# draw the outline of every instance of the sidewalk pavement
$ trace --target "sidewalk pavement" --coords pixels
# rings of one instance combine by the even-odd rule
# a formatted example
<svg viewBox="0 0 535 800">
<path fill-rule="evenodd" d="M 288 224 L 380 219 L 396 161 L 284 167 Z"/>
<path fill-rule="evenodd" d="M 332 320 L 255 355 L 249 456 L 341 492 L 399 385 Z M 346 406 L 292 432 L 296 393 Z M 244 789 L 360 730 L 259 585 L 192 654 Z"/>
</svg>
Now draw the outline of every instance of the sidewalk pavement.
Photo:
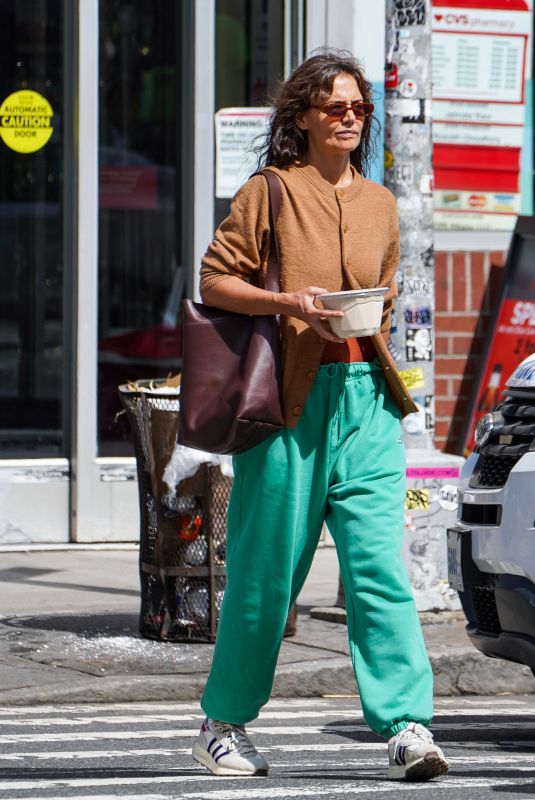
<svg viewBox="0 0 535 800">
<path fill-rule="evenodd" d="M 62 703 L 196 700 L 200 696 L 212 658 L 213 644 L 168 643 L 142 639 L 137 632 L 139 604 L 137 548 L 107 550 L 74 546 L 67 550 L 0 552 L 0 706 Z M 337 592 L 338 572 L 334 548 L 319 548 L 310 574 L 300 596 L 297 635 L 283 642 L 272 696 L 287 697 L 355 694 L 357 690 L 352 672 L 343 613 L 333 607 Z M 436 695 L 534 693 L 535 679 L 528 668 L 484 657 L 472 647 L 464 630 L 464 619 L 458 611 L 421 614 L 426 642 L 435 675 Z"/>
</svg>

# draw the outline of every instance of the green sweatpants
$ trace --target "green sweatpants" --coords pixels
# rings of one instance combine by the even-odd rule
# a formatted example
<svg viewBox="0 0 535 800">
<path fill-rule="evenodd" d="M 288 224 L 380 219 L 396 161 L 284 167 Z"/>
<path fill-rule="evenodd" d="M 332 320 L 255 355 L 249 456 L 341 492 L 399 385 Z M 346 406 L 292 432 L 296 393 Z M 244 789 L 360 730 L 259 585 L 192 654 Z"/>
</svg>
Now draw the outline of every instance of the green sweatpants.
<svg viewBox="0 0 535 800">
<path fill-rule="evenodd" d="M 399 414 L 379 365 L 362 363 L 321 365 L 296 429 L 283 429 L 268 440 L 234 459 L 235 478 L 229 505 L 227 536 L 227 582 L 211 670 L 202 699 L 202 709 L 211 718 L 240 725 L 255 719 L 270 694 L 288 610 L 297 597 L 310 568 L 324 519 L 335 541 L 346 598 L 349 645 L 366 721 L 374 731 L 387 737 L 401 731 L 410 720 L 427 724 L 432 716 L 432 675 L 408 578 L 400 552 L 404 527 L 405 457 Z"/>
</svg>

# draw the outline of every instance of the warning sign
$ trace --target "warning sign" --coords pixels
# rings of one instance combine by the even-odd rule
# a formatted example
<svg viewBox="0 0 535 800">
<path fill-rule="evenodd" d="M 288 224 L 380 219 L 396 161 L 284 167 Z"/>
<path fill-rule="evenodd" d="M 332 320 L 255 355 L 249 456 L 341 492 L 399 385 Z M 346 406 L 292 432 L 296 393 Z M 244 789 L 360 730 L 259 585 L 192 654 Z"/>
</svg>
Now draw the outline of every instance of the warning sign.
<svg viewBox="0 0 535 800">
<path fill-rule="evenodd" d="M 54 130 L 51 124 L 53 114 L 53 110 L 49 102 L 37 92 L 29 90 L 23 90 L 12 93 L 0 105 L 0 137 L 9 148 L 20 153 L 32 153 L 39 150 L 47 144 Z"/>
<path fill-rule="evenodd" d="M 267 107 L 253 107 L 249 108 L 230 108 L 220 109 L 216 114 L 216 198 L 232 198 L 243 183 L 255 172 L 258 158 L 254 150 L 255 142 L 266 132 L 272 110 Z"/>
</svg>

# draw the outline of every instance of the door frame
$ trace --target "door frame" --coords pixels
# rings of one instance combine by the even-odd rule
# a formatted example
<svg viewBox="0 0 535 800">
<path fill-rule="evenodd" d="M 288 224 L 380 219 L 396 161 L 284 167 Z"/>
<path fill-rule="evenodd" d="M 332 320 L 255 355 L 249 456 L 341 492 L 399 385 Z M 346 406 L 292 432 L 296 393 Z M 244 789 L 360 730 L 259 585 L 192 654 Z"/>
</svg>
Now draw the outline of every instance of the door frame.
<svg viewBox="0 0 535 800">
<path fill-rule="evenodd" d="M 135 541 L 139 534 L 138 491 L 135 459 L 127 457 L 98 457 L 98 256 L 99 60 L 94 54 L 99 52 L 99 3 L 94 0 L 77 0 L 77 27 L 78 69 L 74 79 L 77 139 L 73 154 L 78 191 L 74 199 L 75 229 L 74 251 L 78 269 L 73 295 L 75 311 L 73 323 L 74 357 L 72 404 L 72 478 L 70 486 L 70 519 L 71 537 L 73 542 Z M 213 0 L 197 0 L 193 5 L 183 4 L 183 29 L 181 49 L 184 59 L 181 115 L 183 119 L 192 119 L 191 129 L 185 131 L 186 147 L 190 154 L 180 160 L 190 192 L 186 191 L 181 205 L 182 230 L 190 233 L 190 241 L 183 241 L 181 255 L 185 263 L 198 263 L 212 232 L 210 206 L 213 202 L 213 170 L 211 166 L 214 133 L 210 102 L 214 91 L 214 69 L 215 9 Z M 188 295 L 197 294 L 195 270 L 189 270 Z M 194 81 L 186 63 L 193 63 Z"/>
<path fill-rule="evenodd" d="M 77 109 L 76 129 L 78 136 L 73 152 L 77 191 L 73 200 L 76 233 L 73 248 L 78 266 L 74 296 L 74 351 L 72 409 L 72 479 L 70 485 L 70 519 L 71 539 L 76 542 L 129 541 L 138 539 L 139 520 L 135 458 L 105 458 L 97 456 L 98 390 L 98 81 L 99 4 L 93 0 L 77 0 L 76 39 L 78 68 L 75 75 L 73 109 Z M 192 126 L 185 132 L 188 152 L 181 161 L 189 191 L 184 193 L 181 214 L 183 231 L 191 231 L 190 240 L 182 242 L 182 258 L 189 265 L 188 294 L 199 300 L 199 275 L 201 258 L 213 234 L 214 204 L 214 157 L 215 137 L 213 113 L 215 102 L 215 45 L 216 11 L 215 0 L 192 0 L 184 5 L 182 52 L 186 61 L 182 88 L 183 118 L 191 111 Z M 296 16 L 298 21 L 298 37 L 304 35 L 305 15 L 304 0 L 284 0 L 284 35 L 285 73 L 289 74 Z M 192 64 L 193 77 L 186 64 Z"/>
</svg>

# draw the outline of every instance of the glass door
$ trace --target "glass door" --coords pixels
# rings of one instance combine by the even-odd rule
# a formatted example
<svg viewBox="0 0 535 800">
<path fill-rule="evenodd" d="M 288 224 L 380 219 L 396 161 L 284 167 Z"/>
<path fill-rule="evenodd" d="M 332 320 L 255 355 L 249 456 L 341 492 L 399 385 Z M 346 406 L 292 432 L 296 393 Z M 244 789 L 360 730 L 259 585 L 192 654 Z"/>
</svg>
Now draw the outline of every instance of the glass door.
<svg viewBox="0 0 535 800">
<path fill-rule="evenodd" d="M 142 379 L 163 377 L 179 369 L 178 311 L 191 274 L 191 225 L 183 222 L 191 207 L 192 169 L 193 20 L 195 5 L 192 0 L 174 4 L 164 0 L 91 0 L 80 5 L 80 67 L 91 66 L 80 80 L 80 194 L 78 200 L 78 248 L 79 278 L 77 287 L 78 331 L 76 363 L 78 382 L 74 444 L 76 469 L 71 493 L 73 538 L 79 542 L 136 540 L 139 524 L 136 472 L 131 433 L 119 399 L 118 385 Z"/>
<path fill-rule="evenodd" d="M 63 541 L 68 539 L 68 500 L 69 404 L 67 400 L 70 356 L 66 302 L 72 267 L 64 258 L 64 230 L 66 210 L 64 204 L 64 6 L 62 0 L 0 0 L 0 286 L 0 510 L 0 545 L 38 541 Z"/>
<path fill-rule="evenodd" d="M 177 315 L 187 282 L 187 235 L 183 230 L 181 209 L 184 195 L 191 190 L 181 166 L 192 114 L 183 113 L 183 86 L 189 71 L 183 47 L 186 3 L 170 3 L 166 0 L 100 0 L 99 159 L 98 422 L 98 453 L 100 457 L 121 457 L 134 455 L 126 417 L 115 417 L 120 408 L 117 386 L 131 380 L 165 377 L 169 372 L 179 371 Z"/>
</svg>

